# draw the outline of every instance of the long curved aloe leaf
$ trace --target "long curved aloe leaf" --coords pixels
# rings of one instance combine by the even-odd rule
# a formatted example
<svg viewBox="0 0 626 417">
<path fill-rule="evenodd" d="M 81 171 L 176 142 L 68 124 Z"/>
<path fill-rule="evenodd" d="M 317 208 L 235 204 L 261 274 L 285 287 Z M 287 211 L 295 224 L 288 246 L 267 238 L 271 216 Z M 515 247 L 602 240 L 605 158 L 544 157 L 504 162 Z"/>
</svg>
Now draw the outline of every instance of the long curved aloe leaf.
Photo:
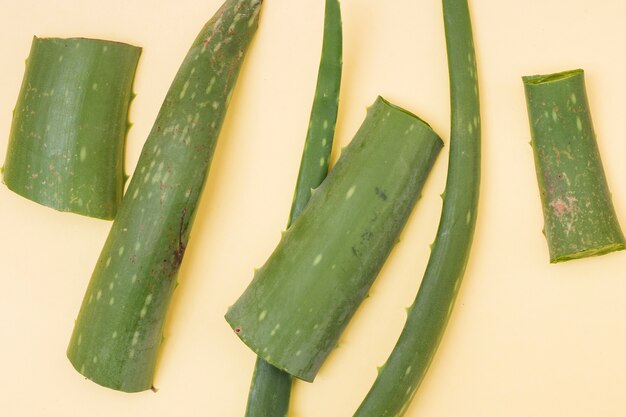
<svg viewBox="0 0 626 417">
<path fill-rule="evenodd" d="M 75 325 L 67 354 L 73 366 L 86 377 L 104 386 L 123 391 L 134 392 L 151 388 L 157 356 L 162 339 L 163 324 L 189 237 L 199 198 L 204 186 L 217 139 L 244 56 L 257 27 L 261 0 L 227 0 L 216 14 L 203 28 L 191 47 L 170 88 L 151 132 L 144 146 L 135 172 L 94 271 Z"/>
<path fill-rule="evenodd" d="M 19 97 L 15 108 L 4 170 L 3 179 L 9 189 L 31 200 L 60 211 L 67 211 L 98 218 L 113 219 L 122 198 L 124 183 L 124 148 L 128 122 L 128 110 L 132 96 L 132 86 L 141 48 L 122 43 L 95 39 L 76 38 L 64 39 L 34 37 Z"/>
<path fill-rule="evenodd" d="M 338 0 L 326 0 L 322 52 L 318 75 L 316 91 L 311 113 L 310 120 L 295 191 L 287 228 L 294 222 L 307 205 L 311 195 L 311 190 L 317 188 L 327 175 L 337 116 L 342 67 L 342 29 L 340 5 Z M 274 367 L 258 357 L 254 370 L 245 417 L 275 417 L 288 415 L 292 379 L 291 375 Z"/>
<path fill-rule="evenodd" d="M 313 194 L 307 207 L 287 231 L 265 265 L 257 271 L 251 284 L 227 313 L 226 319 L 239 337 L 259 356 L 273 365 L 303 380 L 312 381 L 327 356 L 335 346 L 343 330 L 364 298 L 396 241 L 418 197 L 435 158 L 442 146 L 441 140 L 424 121 L 379 97 L 369 109 L 365 121 L 326 179 Z"/>
<path fill-rule="evenodd" d="M 470 17 L 467 0 L 443 0 L 443 8 L 450 82 L 451 110 L 451 132 L 448 174 L 440 223 L 429 261 L 419 290 L 413 305 L 409 308 L 407 321 L 396 345 L 384 366 L 379 371 L 378 377 L 364 400 L 354 415 L 356 417 L 382 417 L 403 415 L 408 407 L 427 371 L 447 325 L 468 260 L 475 227 L 480 181 L 480 114 L 475 56 Z"/>
</svg>

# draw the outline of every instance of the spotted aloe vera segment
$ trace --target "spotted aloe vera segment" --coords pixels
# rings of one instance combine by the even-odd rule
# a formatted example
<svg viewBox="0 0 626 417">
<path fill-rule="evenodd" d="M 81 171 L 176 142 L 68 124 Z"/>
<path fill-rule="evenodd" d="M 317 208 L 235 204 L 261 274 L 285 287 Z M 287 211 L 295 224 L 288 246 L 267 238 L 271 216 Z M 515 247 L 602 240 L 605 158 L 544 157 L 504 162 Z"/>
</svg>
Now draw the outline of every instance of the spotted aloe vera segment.
<svg viewBox="0 0 626 417">
<path fill-rule="evenodd" d="M 306 208 L 283 236 L 278 246 L 262 268 L 257 271 L 251 284 L 227 313 L 226 319 L 239 337 L 263 360 L 303 380 L 312 381 L 325 359 L 336 344 L 343 330 L 365 296 L 393 246 L 417 199 L 435 158 L 442 146 L 442 142 L 429 126 L 417 117 L 379 98 L 368 111 L 365 121 L 327 178 L 313 194 Z"/>
<path fill-rule="evenodd" d="M 113 219 L 122 198 L 124 182 L 124 145 L 128 125 L 127 116 L 132 94 L 132 85 L 141 49 L 131 45 L 110 41 L 80 38 L 64 39 L 34 37 L 17 103 L 14 112 L 4 171 L 3 180 L 9 189 L 35 202 L 62 211 L 67 211 L 98 218 Z"/>
<path fill-rule="evenodd" d="M 587 98 L 583 70 L 578 69 L 554 74 L 523 77 L 526 95 L 536 170 L 545 221 L 544 233 L 548 243 L 551 263 L 604 254 L 625 248 L 625 241 L 615 213 L 597 145 Z"/>
<path fill-rule="evenodd" d="M 229 100 L 245 54 L 257 26 L 261 0 L 228 0 L 202 30 L 194 42 L 172 84 L 141 154 L 137 167 L 94 271 L 76 322 L 67 353 L 72 365 L 86 377 L 101 385 L 126 392 L 142 391 L 151 388 L 157 356 L 162 339 L 163 324 L 189 237 L 199 198 L 205 182 L 213 153 Z"/>
</svg>

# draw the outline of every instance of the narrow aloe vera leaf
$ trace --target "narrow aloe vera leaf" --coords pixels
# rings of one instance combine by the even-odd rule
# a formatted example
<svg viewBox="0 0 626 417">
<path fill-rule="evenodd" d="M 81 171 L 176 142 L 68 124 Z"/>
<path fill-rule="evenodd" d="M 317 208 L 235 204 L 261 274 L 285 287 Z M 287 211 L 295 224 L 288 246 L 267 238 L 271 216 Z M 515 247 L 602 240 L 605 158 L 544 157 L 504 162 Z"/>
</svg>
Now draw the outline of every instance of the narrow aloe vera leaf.
<svg viewBox="0 0 626 417">
<path fill-rule="evenodd" d="M 338 0 L 326 0 L 325 7 L 324 30 L 323 43 L 315 96 L 297 182 L 288 223 L 288 227 L 294 222 L 309 202 L 311 191 L 319 186 L 327 175 L 337 116 L 342 68 L 342 28 L 340 4 Z M 265 417 L 286 416 L 288 412 L 292 379 L 291 375 L 274 367 L 260 358 L 257 358 L 245 415 L 247 417 Z"/>
<path fill-rule="evenodd" d="M 536 171 L 545 222 L 544 232 L 548 245 L 551 263 L 604 254 L 626 248 L 624 237 L 615 213 L 597 145 L 587 98 L 583 70 L 578 69 L 554 74 L 523 77 L 529 117 Z"/>
<path fill-rule="evenodd" d="M 67 353 L 72 365 L 86 377 L 101 385 L 126 392 L 142 391 L 151 388 L 158 351 L 162 340 L 163 324 L 189 237 L 199 198 L 204 185 L 221 126 L 244 56 L 257 26 L 261 0 L 227 0 L 218 12 L 203 28 L 191 47 L 170 88 L 151 132 L 143 148 L 137 167 L 94 271 L 75 325 Z"/>
<path fill-rule="evenodd" d="M 343 330 L 364 298 L 396 241 L 443 143 L 424 121 L 379 97 L 368 111 L 365 121 L 324 182 L 313 194 L 307 207 L 282 237 L 276 249 L 262 268 L 258 270 L 251 284 L 227 313 L 226 319 L 239 337 L 259 356 L 276 367 L 306 381 L 312 381 L 327 356 L 336 345 Z"/>
<path fill-rule="evenodd" d="M 310 117 L 310 121 L 289 219 L 289 225 L 293 222 L 305 208 L 310 198 L 311 190 L 317 188 L 325 178 L 327 174 L 337 118 L 342 66 L 342 26 L 340 5 L 338 0 L 326 0 L 322 52 L 319 68 L 315 95 Z"/>
<path fill-rule="evenodd" d="M 103 219 L 113 219 L 122 198 L 124 182 L 124 152 L 129 104 L 132 98 L 132 86 L 141 48 L 119 42 L 79 38 L 63 39 L 34 37 L 17 103 L 15 108 L 4 170 L 3 180 L 9 189 L 33 201 L 60 211 L 67 211 Z"/>
<path fill-rule="evenodd" d="M 469 256 L 475 227 L 480 179 L 480 114 L 475 56 L 470 16 L 467 0 L 443 0 L 443 9 L 450 81 L 451 111 L 451 131 L 449 165 L 441 218 L 437 234 L 423 279 L 414 303 L 408 310 L 408 317 L 399 339 L 387 361 L 382 367 L 371 389 L 354 415 L 358 417 L 370 417 L 401 416 L 405 413 L 427 371 L 445 330 L 461 283 Z"/>
<path fill-rule="evenodd" d="M 246 408 L 245 417 L 284 417 L 288 415 L 289 406 L 292 382 L 292 376 L 273 366 L 259 357 L 257 357 Z"/>
</svg>

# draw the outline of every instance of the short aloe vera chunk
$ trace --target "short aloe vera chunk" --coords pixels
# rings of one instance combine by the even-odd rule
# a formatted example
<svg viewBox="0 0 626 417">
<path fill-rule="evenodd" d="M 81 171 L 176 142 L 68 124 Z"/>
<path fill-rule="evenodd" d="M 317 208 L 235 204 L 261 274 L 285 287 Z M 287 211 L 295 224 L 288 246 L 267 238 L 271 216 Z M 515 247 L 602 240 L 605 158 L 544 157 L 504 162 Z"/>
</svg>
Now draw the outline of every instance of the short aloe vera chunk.
<svg viewBox="0 0 626 417">
<path fill-rule="evenodd" d="M 481 131 L 478 80 L 470 12 L 467 0 L 442 0 L 450 84 L 451 116 L 450 151 L 447 178 L 439 227 L 426 270 L 414 302 L 407 312 L 408 316 L 401 334 L 387 361 L 380 369 L 374 384 L 353 417 L 400 417 L 404 415 L 424 378 L 440 343 L 453 309 L 469 257 L 476 223 L 481 171 Z"/>
<path fill-rule="evenodd" d="M 124 182 L 124 152 L 128 112 L 132 94 L 132 86 L 141 49 L 131 45 L 110 41 L 79 38 L 63 39 L 34 37 L 20 93 L 14 112 L 4 171 L 3 180 L 9 189 L 33 201 L 60 211 L 67 211 L 103 219 L 113 219 L 122 198 Z"/>
<path fill-rule="evenodd" d="M 310 117 L 310 121 L 301 162 L 295 191 L 288 223 L 288 227 L 294 222 L 309 202 L 312 189 L 317 188 L 326 177 L 332 148 L 337 117 L 342 68 L 342 28 L 340 4 L 338 0 L 325 0 L 324 32 L 321 58 L 319 67 L 316 91 Z M 278 369 L 258 357 L 255 367 L 249 394 L 245 417 L 282 417 L 288 414 L 292 381 L 291 375 Z"/>
<path fill-rule="evenodd" d="M 205 183 L 212 157 L 226 111 L 245 53 L 256 30 L 262 0 L 227 0 L 218 12 L 203 28 L 191 47 L 170 88 L 151 132 L 144 146 L 133 177 L 91 278 L 74 329 L 67 353 L 72 364 L 82 374 L 100 385 L 127 392 L 151 389 L 157 356 L 162 339 L 163 324 L 186 248 L 200 195 Z"/>
<path fill-rule="evenodd" d="M 379 97 L 368 111 L 365 121 L 328 176 L 314 193 L 304 211 L 285 233 L 275 250 L 263 267 L 259 269 L 248 288 L 227 313 L 226 319 L 239 337 L 263 360 L 305 381 L 312 381 L 325 359 L 336 344 L 343 330 L 364 298 L 397 239 L 418 197 L 436 156 L 442 147 L 442 141 L 425 122 Z"/>
<path fill-rule="evenodd" d="M 536 171 L 545 220 L 544 231 L 548 244 L 551 263 L 604 254 L 626 248 L 625 241 L 615 213 L 597 145 L 587 98 L 583 70 L 578 69 L 554 74 L 522 77 L 526 94 Z"/>
</svg>

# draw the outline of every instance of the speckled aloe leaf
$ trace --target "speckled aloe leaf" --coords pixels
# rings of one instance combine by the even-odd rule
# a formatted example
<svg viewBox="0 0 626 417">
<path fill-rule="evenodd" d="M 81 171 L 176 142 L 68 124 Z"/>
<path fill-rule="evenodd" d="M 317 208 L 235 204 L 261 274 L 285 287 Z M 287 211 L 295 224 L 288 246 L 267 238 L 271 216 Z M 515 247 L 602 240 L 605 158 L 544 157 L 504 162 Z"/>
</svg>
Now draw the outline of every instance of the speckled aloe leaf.
<svg viewBox="0 0 626 417">
<path fill-rule="evenodd" d="M 353 417 L 402 417 L 407 410 L 426 374 L 442 339 L 453 309 L 470 254 L 476 224 L 481 174 L 481 129 L 478 78 L 470 12 L 467 0 L 443 0 L 442 5 L 448 62 L 450 87 L 451 123 L 448 171 L 439 226 L 427 267 L 414 302 L 408 310 L 407 320 L 399 338 L 386 363 L 382 366 L 372 387 L 355 413 Z"/>
<path fill-rule="evenodd" d="M 129 105 L 132 98 L 132 85 L 141 49 L 131 45 L 110 41 L 80 38 L 64 39 L 34 37 L 19 97 L 15 108 L 2 181 L 13 191 L 36 202 L 56 209 L 104 219 L 113 219 L 122 198 L 124 182 L 124 149 Z"/>
<path fill-rule="evenodd" d="M 551 263 L 604 254 L 625 248 L 625 241 L 612 202 L 597 145 L 587 98 L 583 70 L 578 69 L 554 74 L 522 77 L 525 88 L 537 177 L 543 208 L 545 223 L 544 231 L 548 244 Z"/>
<path fill-rule="evenodd" d="M 337 118 L 342 69 L 342 28 L 340 4 L 338 0 L 325 0 L 324 33 L 322 51 L 315 94 L 295 191 L 288 223 L 288 227 L 297 219 L 310 200 L 311 190 L 318 187 L 327 175 L 330 156 L 334 139 L 335 126 Z M 291 375 L 274 367 L 259 357 L 255 366 L 246 409 L 245 417 L 282 417 L 288 414 L 292 381 Z"/>
<path fill-rule="evenodd" d="M 163 324 L 189 237 L 199 198 L 204 185 L 219 133 L 244 56 L 257 27 L 261 0 L 227 0 L 213 18 L 207 23 L 193 43 L 170 88 L 151 132 L 144 146 L 136 169 L 90 281 L 76 322 L 67 353 L 72 365 L 86 377 L 101 385 L 122 391 L 133 392 L 151 389 L 157 356 L 162 339 Z"/>
<path fill-rule="evenodd" d="M 365 121 L 324 182 L 313 194 L 306 208 L 284 235 L 265 265 L 257 271 L 251 284 L 227 313 L 226 319 L 239 337 L 263 360 L 303 380 L 312 381 L 325 359 L 336 344 L 343 330 L 364 298 L 388 255 L 421 191 L 423 184 L 442 145 L 441 141 L 428 125 L 415 116 L 379 98 L 368 111 Z"/>
</svg>

